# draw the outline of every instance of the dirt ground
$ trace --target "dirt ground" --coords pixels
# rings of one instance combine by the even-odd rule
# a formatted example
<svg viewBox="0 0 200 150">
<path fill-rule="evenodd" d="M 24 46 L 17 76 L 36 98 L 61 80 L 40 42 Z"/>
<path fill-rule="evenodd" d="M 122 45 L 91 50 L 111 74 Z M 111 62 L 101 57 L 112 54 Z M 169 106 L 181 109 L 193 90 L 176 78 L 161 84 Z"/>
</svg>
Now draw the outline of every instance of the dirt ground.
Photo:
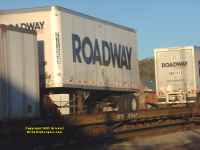
<svg viewBox="0 0 200 150">
<path fill-rule="evenodd" d="M 117 139 L 104 142 L 98 143 L 99 144 L 94 143 L 82 145 L 76 144 L 72 147 L 68 145 L 55 145 L 51 148 L 40 146 L 35 147 L 30 150 L 82 150 L 200 150 L 200 129 L 198 128 L 199 129 L 193 128 L 195 129 L 168 133 L 169 134 L 158 135 L 154 135 L 143 138 L 141 137 L 125 139 Z M 9 149 L 6 147 L 0 147 L 6 150 L 7 149 Z M 17 145 L 16 148 L 18 147 Z"/>
</svg>

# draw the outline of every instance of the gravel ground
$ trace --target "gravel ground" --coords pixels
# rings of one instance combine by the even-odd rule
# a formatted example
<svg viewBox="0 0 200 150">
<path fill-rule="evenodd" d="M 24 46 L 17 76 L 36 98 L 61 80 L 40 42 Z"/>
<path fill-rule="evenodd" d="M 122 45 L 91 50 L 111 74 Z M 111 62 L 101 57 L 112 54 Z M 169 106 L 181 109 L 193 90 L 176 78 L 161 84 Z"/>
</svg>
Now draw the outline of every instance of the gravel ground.
<svg viewBox="0 0 200 150">
<path fill-rule="evenodd" d="M 194 130 L 196 129 L 189 131 L 185 131 L 173 133 L 168 134 L 159 136 L 145 138 L 143 139 L 135 139 L 127 141 L 125 141 L 109 145 L 102 147 L 102 149 L 109 150 L 200 150 L 200 129 Z"/>
</svg>

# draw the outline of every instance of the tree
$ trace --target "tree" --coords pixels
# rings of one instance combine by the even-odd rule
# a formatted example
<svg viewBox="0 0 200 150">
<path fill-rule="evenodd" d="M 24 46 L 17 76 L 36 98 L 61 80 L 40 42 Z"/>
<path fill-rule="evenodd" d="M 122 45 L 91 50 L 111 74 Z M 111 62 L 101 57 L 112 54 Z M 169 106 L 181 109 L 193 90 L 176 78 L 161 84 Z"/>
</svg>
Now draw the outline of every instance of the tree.
<svg viewBox="0 0 200 150">
<path fill-rule="evenodd" d="M 152 58 L 146 58 L 144 59 L 139 61 L 139 68 L 141 83 L 142 81 L 143 85 L 147 86 L 147 87 L 155 89 L 155 74 L 154 59 Z"/>
</svg>

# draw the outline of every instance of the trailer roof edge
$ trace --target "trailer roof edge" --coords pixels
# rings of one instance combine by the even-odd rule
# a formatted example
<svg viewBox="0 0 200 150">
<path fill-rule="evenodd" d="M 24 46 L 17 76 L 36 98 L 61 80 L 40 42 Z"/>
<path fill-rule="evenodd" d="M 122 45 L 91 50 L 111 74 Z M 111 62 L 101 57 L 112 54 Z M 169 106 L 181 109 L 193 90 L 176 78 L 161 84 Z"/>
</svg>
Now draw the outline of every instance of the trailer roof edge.
<svg viewBox="0 0 200 150">
<path fill-rule="evenodd" d="M 2 14 L 19 13 L 33 12 L 40 11 L 47 11 L 51 10 L 52 7 L 54 7 L 61 11 L 63 11 L 71 14 L 74 15 L 89 19 L 104 23 L 109 25 L 117 27 L 128 31 L 136 33 L 136 30 L 132 28 L 122 25 L 115 23 L 99 18 L 85 14 L 80 12 L 65 8 L 60 6 L 54 5 L 55 6 L 50 6 L 36 7 L 28 8 L 14 9 L 4 10 L 0 10 L 0 15 Z"/>
</svg>

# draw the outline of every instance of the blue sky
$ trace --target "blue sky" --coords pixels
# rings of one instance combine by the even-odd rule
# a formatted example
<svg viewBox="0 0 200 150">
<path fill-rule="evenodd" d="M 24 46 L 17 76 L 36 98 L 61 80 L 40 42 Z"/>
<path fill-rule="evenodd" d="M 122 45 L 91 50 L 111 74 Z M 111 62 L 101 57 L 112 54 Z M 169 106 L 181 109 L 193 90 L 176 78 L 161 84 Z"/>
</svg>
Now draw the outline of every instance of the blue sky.
<svg viewBox="0 0 200 150">
<path fill-rule="evenodd" d="M 49 0 L 7 0 L 5 1 L 1 1 L 0 9 L 6 9 L 19 8 L 39 6 L 50 5 L 60 5 L 64 7 L 84 13 L 107 20 L 120 24 L 131 27 L 136 29 L 138 33 L 138 41 L 139 57 L 140 59 L 153 56 L 153 49 L 160 47 L 168 47 L 190 45 L 200 45 L 200 0 L 97 0 L 55 0 L 57 1 Z"/>
</svg>

